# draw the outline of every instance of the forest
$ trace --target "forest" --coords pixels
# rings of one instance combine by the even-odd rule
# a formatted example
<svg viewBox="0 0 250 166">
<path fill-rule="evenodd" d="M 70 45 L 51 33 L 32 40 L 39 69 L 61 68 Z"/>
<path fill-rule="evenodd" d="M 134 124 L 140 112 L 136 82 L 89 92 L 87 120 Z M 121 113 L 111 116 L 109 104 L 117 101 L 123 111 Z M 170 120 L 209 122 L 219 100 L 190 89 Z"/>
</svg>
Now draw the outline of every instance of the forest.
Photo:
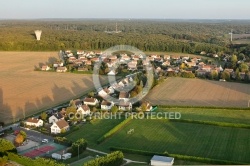
<svg viewBox="0 0 250 166">
<path fill-rule="evenodd" d="M 241 34 L 245 39 L 249 39 L 250 27 L 250 21 L 204 21 L 200 22 L 197 20 L 193 21 L 183 20 L 146 20 L 115 19 L 117 20 L 105 19 L 100 20 L 98 19 L 51 19 L 45 20 L 41 19 L 39 20 L 0 20 L 0 50 L 7 51 L 55 51 L 67 49 L 96 50 L 103 50 L 113 46 L 121 44 L 134 46 L 143 51 L 156 51 L 173 52 L 192 53 L 197 54 L 203 51 L 211 53 L 228 53 L 238 51 L 238 47 L 243 47 L 233 44 L 230 40 L 229 32 L 233 31 L 234 34 Z M 35 37 L 34 30 L 42 30 L 41 40 L 37 41 Z M 120 33 L 106 33 L 109 32 L 115 32 L 120 30 Z M 248 47 L 248 45 L 244 45 L 244 47 Z"/>
</svg>

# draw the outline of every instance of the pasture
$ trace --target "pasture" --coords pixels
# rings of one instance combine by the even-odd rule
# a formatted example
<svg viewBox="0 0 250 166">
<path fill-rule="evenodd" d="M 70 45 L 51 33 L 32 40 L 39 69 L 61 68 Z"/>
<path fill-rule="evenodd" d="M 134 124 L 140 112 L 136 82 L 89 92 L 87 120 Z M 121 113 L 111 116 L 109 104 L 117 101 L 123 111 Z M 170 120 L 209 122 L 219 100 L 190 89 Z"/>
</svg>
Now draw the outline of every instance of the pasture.
<svg viewBox="0 0 250 166">
<path fill-rule="evenodd" d="M 100 146 L 96 147 L 101 150 L 106 150 L 110 147 L 121 147 L 125 148 L 142 150 L 146 151 L 159 152 L 161 153 L 166 151 L 172 154 L 180 154 L 185 155 L 205 157 L 209 158 L 233 161 L 244 162 L 250 163 L 249 139 L 250 135 L 249 129 L 245 129 L 224 127 L 213 126 L 209 125 L 195 124 L 175 122 L 168 122 L 165 120 L 151 120 L 147 119 L 141 120 L 137 120 L 133 119 L 130 123 L 117 133 L 113 136 L 104 142 Z M 127 134 L 127 131 L 133 127 L 135 131 L 132 135 Z"/>
<path fill-rule="evenodd" d="M 177 78 L 169 78 L 159 85 L 153 88 L 145 98 L 154 105 L 167 105 L 190 106 L 204 106 L 227 107 L 248 107 L 248 103 L 250 100 L 250 84 L 235 83 L 229 82 L 223 82 L 207 80 L 199 79 L 189 79 L 181 78 L 175 77 Z"/>
<path fill-rule="evenodd" d="M 58 58 L 58 52 L 0 52 L 0 79 L 1 77 L 0 86 L 0 121 L 4 121 L 5 123 L 9 123 L 23 118 L 29 115 L 33 114 L 42 109 L 50 107 L 70 100 L 90 90 L 94 87 L 92 80 L 92 75 L 85 75 L 66 73 L 46 72 L 42 72 L 34 71 L 34 66 L 38 66 L 40 62 L 41 63 L 47 63 L 49 58 Z M 100 79 L 105 83 L 105 76 Z"/>
</svg>

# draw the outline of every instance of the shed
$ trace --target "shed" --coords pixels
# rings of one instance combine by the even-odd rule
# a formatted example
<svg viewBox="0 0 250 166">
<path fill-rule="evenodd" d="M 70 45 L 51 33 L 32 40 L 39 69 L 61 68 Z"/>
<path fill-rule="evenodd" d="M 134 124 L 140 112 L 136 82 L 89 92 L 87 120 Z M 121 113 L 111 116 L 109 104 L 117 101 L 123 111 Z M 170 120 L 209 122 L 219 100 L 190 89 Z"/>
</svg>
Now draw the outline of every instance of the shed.
<svg viewBox="0 0 250 166">
<path fill-rule="evenodd" d="M 150 161 L 150 165 L 153 166 L 169 166 L 173 165 L 174 161 L 174 158 L 170 157 L 169 157 L 154 155 Z"/>
</svg>

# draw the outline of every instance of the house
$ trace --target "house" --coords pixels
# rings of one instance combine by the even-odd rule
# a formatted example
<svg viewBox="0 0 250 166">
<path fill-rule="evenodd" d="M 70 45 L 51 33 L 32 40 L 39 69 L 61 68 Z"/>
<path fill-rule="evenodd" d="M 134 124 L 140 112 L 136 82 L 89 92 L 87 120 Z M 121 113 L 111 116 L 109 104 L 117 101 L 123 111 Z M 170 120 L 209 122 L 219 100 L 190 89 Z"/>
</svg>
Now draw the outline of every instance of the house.
<svg viewBox="0 0 250 166">
<path fill-rule="evenodd" d="M 50 67 L 47 65 L 43 65 L 41 69 L 42 71 L 46 71 L 50 70 Z"/>
<path fill-rule="evenodd" d="M 88 66 L 92 65 L 92 62 L 90 60 L 86 60 L 88 61 L 85 61 L 85 65 L 90 65 Z"/>
<path fill-rule="evenodd" d="M 230 73 L 230 74 L 233 73 L 233 69 L 225 68 L 225 70 L 223 71 Z"/>
<path fill-rule="evenodd" d="M 209 65 L 204 65 L 206 66 L 202 66 L 201 69 L 206 71 L 209 72 L 211 71 L 211 66 Z"/>
<path fill-rule="evenodd" d="M 166 61 L 162 63 L 162 66 L 170 66 L 170 62 L 168 61 Z"/>
<path fill-rule="evenodd" d="M 205 51 L 201 51 L 200 54 L 201 55 L 206 55 L 206 52 Z"/>
<path fill-rule="evenodd" d="M 97 99 L 95 98 L 85 98 L 84 100 L 84 104 L 94 106 L 98 104 L 99 103 Z"/>
<path fill-rule="evenodd" d="M 125 100 L 120 100 L 118 104 L 119 108 L 118 109 L 122 111 L 125 111 L 130 110 L 128 111 L 132 110 L 132 103 Z"/>
<path fill-rule="evenodd" d="M 85 67 L 78 67 L 78 71 L 87 71 L 89 70 Z"/>
<path fill-rule="evenodd" d="M 170 60 L 170 55 L 164 55 L 164 60 Z"/>
<path fill-rule="evenodd" d="M 207 72 L 206 70 L 199 69 L 197 70 L 196 71 L 196 75 L 199 76 L 205 76 Z"/>
<path fill-rule="evenodd" d="M 76 59 L 73 55 L 73 57 L 69 57 L 69 60 L 68 58 L 69 63 L 72 63 L 76 61 Z"/>
<path fill-rule="evenodd" d="M 77 100 L 71 100 L 69 104 L 69 106 L 75 105 L 75 106 L 77 109 L 83 105 L 83 101 L 79 99 L 75 99 Z"/>
<path fill-rule="evenodd" d="M 49 117 L 49 123 L 53 123 L 56 122 L 61 119 L 63 119 L 65 118 L 61 115 L 63 114 L 57 113 Z"/>
<path fill-rule="evenodd" d="M 128 92 L 122 91 L 121 91 L 119 95 L 119 100 L 125 100 L 125 101 L 129 100 L 130 95 L 129 94 Z"/>
<path fill-rule="evenodd" d="M 136 70 L 137 68 L 137 63 L 136 63 L 132 61 L 133 62 L 129 62 L 128 65 L 128 69 L 131 70 Z"/>
<path fill-rule="evenodd" d="M 65 67 L 57 67 L 57 70 L 55 71 L 60 72 L 66 72 L 67 70 L 67 68 Z"/>
<path fill-rule="evenodd" d="M 172 56 L 172 59 L 175 60 L 179 60 L 180 58 L 180 56 Z"/>
<path fill-rule="evenodd" d="M 117 74 L 117 72 L 113 70 L 112 70 L 106 75 L 112 75 L 113 76 Z"/>
<path fill-rule="evenodd" d="M 101 104 L 101 109 L 104 110 L 110 110 L 114 104 L 113 102 L 109 102 L 105 100 L 103 100 Z"/>
<path fill-rule="evenodd" d="M 77 55 L 83 55 L 84 53 L 84 51 L 80 50 L 78 50 L 77 53 Z"/>
<path fill-rule="evenodd" d="M 54 63 L 53 66 L 53 67 L 57 68 L 58 67 L 63 67 L 64 63 L 63 65 L 63 62 L 56 62 L 58 63 Z"/>
<path fill-rule="evenodd" d="M 196 66 L 196 62 L 185 62 L 188 67 L 195 67 Z"/>
<path fill-rule="evenodd" d="M 66 131 L 65 132 L 69 130 L 69 126 L 67 122 L 63 119 L 62 119 L 58 121 L 53 123 L 54 124 L 50 127 L 51 131 L 51 134 L 58 134 L 62 132 L 62 131 Z"/>
<path fill-rule="evenodd" d="M 89 109 L 88 105 L 85 104 L 83 105 L 77 109 L 77 112 L 80 113 L 84 116 L 91 114 L 90 113 L 90 107 Z"/>
<path fill-rule="evenodd" d="M 28 126 L 32 126 L 39 127 L 43 126 L 43 120 L 35 118 L 28 118 L 26 122 L 24 123 Z"/>
<path fill-rule="evenodd" d="M 151 158 L 150 163 L 150 165 L 153 166 L 170 166 L 174 164 L 174 158 L 170 157 L 162 156 L 155 155 Z"/>
</svg>

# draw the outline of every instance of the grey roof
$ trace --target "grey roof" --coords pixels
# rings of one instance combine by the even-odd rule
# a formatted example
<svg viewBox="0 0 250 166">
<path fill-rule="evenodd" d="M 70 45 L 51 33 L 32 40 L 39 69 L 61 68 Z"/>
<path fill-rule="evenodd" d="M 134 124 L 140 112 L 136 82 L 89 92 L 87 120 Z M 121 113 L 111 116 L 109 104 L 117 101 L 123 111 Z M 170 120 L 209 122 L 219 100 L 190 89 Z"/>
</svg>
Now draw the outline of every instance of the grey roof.
<svg viewBox="0 0 250 166">
<path fill-rule="evenodd" d="M 151 160 L 164 162 L 168 162 L 171 163 L 174 159 L 175 158 L 162 156 L 154 155 L 152 159 Z"/>
</svg>

